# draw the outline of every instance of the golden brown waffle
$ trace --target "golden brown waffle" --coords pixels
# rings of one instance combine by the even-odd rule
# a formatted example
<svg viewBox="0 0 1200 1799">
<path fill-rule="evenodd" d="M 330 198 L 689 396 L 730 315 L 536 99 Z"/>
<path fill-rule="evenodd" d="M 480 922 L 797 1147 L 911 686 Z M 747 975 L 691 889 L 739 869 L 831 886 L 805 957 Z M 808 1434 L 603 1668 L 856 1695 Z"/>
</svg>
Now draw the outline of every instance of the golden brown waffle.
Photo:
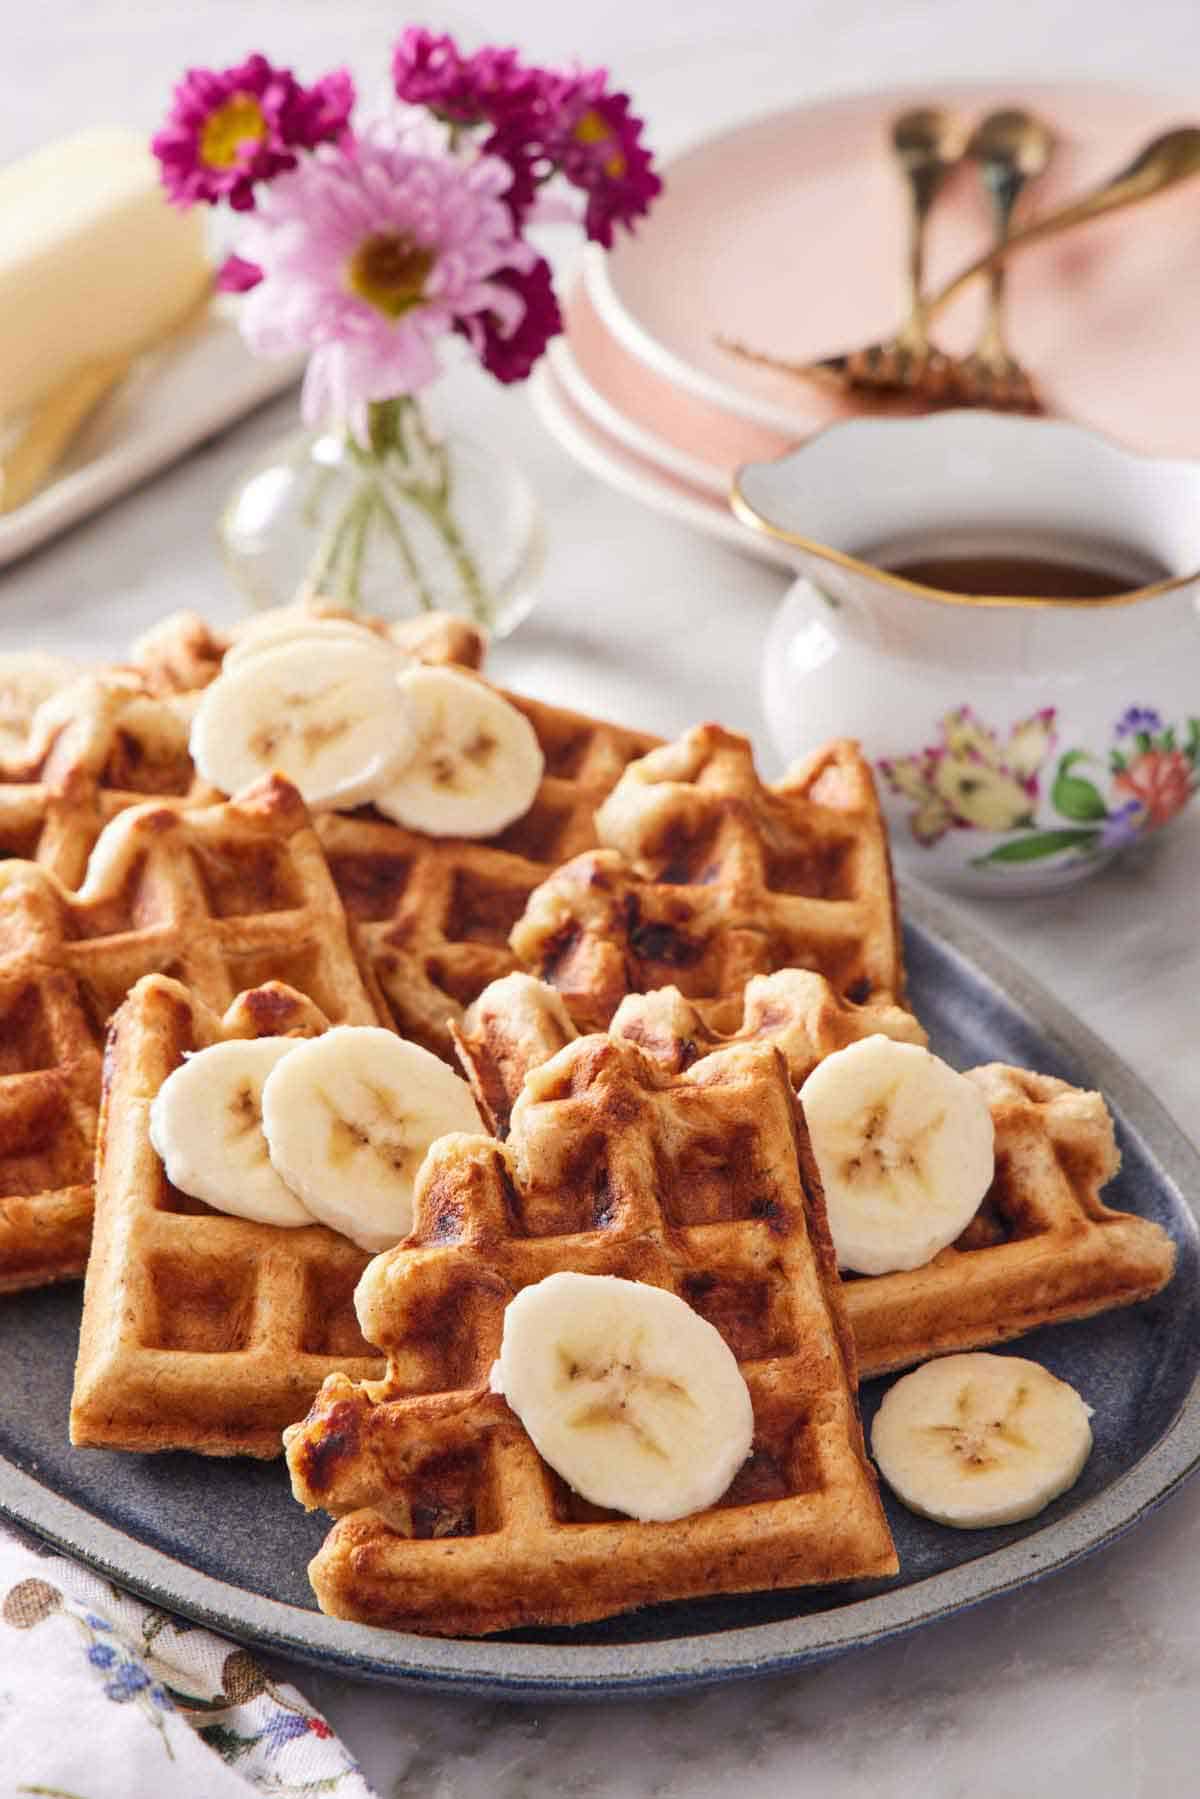
<svg viewBox="0 0 1200 1799">
<path fill-rule="evenodd" d="M 558 989 L 581 1029 L 606 1029 L 624 995 L 676 985 L 717 1032 L 738 1030 L 746 980 L 784 968 L 806 968 L 826 976 L 837 994 L 859 1003 L 871 998 L 904 999 L 904 972 L 887 841 L 871 774 L 855 743 L 836 741 L 812 755 L 772 788 L 759 782 L 748 741 L 706 724 L 633 765 L 596 816 L 597 834 L 605 849 L 580 856 L 555 872 L 532 896 L 509 941 L 523 965 Z"/>
<path fill-rule="evenodd" d="M 82 880 L 90 851 L 105 824 L 125 808 L 154 796 L 196 803 L 221 797 L 196 777 L 188 750 L 190 719 L 198 692 L 218 674 L 227 647 L 266 616 L 261 614 L 223 637 L 193 613 L 174 614 L 134 644 L 129 666 L 97 668 L 63 685 L 36 713 L 31 732 L 21 749 L 0 758 L 0 860 L 11 857 L 38 861 L 71 888 Z M 421 660 L 477 668 L 485 651 L 478 629 L 446 614 L 433 613 L 392 625 L 376 619 L 357 620 Z M 355 618 L 332 607 L 306 608 L 322 618 Z"/>
<path fill-rule="evenodd" d="M 1082 1318 L 1148 1298 L 1172 1277 L 1176 1249 L 1167 1234 L 1151 1221 L 1104 1206 L 1099 1192 L 1120 1166 L 1111 1117 L 1100 1094 L 1075 1088 L 1060 1080 L 998 1063 L 967 1071 L 986 1094 L 995 1127 L 996 1175 L 978 1213 L 962 1237 L 921 1269 L 878 1276 L 846 1278 L 844 1290 L 864 1378 L 947 1353 L 1004 1341 L 1045 1324 Z"/>
<path fill-rule="evenodd" d="M 995 1063 L 969 1072 L 987 1095 L 996 1134 L 996 1176 L 980 1210 L 962 1237 L 921 1269 L 845 1280 L 846 1303 L 864 1379 L 948 1352 L 985 1347 L 1045 1324 L 1079 1318 L 1147 1298 L 1170 1279 L 1176 1252 L 1158 1225 L 1104 1206 L 1099 1192 L 1120 1166 L 1112 1122 L 1101 1095 L 1023 1070 Z M 823 1057 L 874 1031 L 915 1044 L 926 1040 L 916 1020 L 901 1008 L 875 1001 L 859 1007 L 837 999 L 823 978 L 803 971 L 787 971 L 748 982 L 742 1024 L 735 1037 L 720 1039 L 675 988 L 627 997 L 612 1020 L 611 1035 L 632 1041 L 674 1076 L 722 1042 L 772 1042 L 781 1052 L 797 1087 Z M 459 1053 L 484 1115 L 502 1132 L 527 1074 L 555 1055 L 572 1033 L 559 995 L 528 976 L 512 976 L 483 993 L 457 1034 Z"/>
<path fill-rule="evenodd" d="M 106 669 L 82 675 L 55 694 L 37 713 L 31 734 L 21 753 L 0 763 L 0 865 L 7 857 L 36 861 L 72 888 L 82 880 L 90 851 L 106 823 L 123 809 L 152 797 L 184 800 L 198 788 L 188 751 L 188 724 L 185 706 L 152 693 L 146 679 L 132 670 Z"/>
<path fill-rule="evenodd" d="M 559 863 L 595 844 L 595 812 L 630 763 L 656 745 L 655 738 L 513 694 L 504 696 L 531 721 L 545 756 L 545 774 L 530 810 L 496 837 L 480 840 L 428 837 L 367 813 L 322 816 L 318 827 L 341 899 L 363 940 L 399 1032 L 446 1058 L 454 1058 L 449 1026 L 485 986 L 518 966 L 507 939 L 531 894 Z"/>
<path fill-rule="evenodd" d="M 106 1054 L 106 1099 L 98 1155 L 95 1241 L 88 1269 L 71 1419 L 73 1443 L 144 1451 L 184 1448 L 215 1455 L 277 1456 L 283 1426 L 301 1416 L 327 1374 L 343 1368 L 367 1378 L 381 1366 L 358 1330 L 351 1296 L 368 1257 L 347 1240 L 319 1225 L 288 1230 L 221 1214 L 172 1186 L 147 1134 L 151 1101 L 186 1053 L 229 1039 L 270 1035 L 312 1036 L 327 1028 L 327 1016 L 299 992 L 274 981 L 242 994 L 221 1017 L 179 982 L 155 974 L 139 981 L 115 1018 Z M 375 1022 L 360 988 L 352 1022 Z M 352 965 L 343 972 L 350 993 L 356 989 Z"/>
<path fill-rule="evenodd" d="M 769 1047 L 726 1048 L 673 1077 L 629 1044 L 593 1036 L 572 1044 L 530 1077 L 506 1146 L 477 1136 L 448 1136 L 432 1147 L 418 1179 L 415 1229 L 409 1240 L 372 1262 L 357 1295 L 363 1333 L 388 1352 L 388 1377 L 375 1386 L 331 1376 L 305 1422 L 286 1433 L 294 1491 L 302 1503 L 340 1516 L 309 1572 L 322 1609 L 338 1616 L 434 1634 L 477 1635 L 520 1625 L 576 1623 L 660 1600 L 888 1575 L 898 1567 L 855 1412 L 853 1355 L 812 1161 L 782 1061 Z M 582 1502 L 541 1460 L 515 1415 L 487 1386 L 510 1297 L 561 1268 L 638 1279 L 675 1291 L 718 1328 L 738 1359 L 755 1407 L 754 1451 L 719 1504 L 673 1523 L 640 1523 Z"/>
<path fill-rule="evenodd" d="M 859 1006 L 838 997 L 824 977 L 807 970 L 787 969 L 772 975 L 751 977 L 744 990 L 742 1021 L 737 1031 L 726 1037 L 708 1027 L 698 1009 L 673 986 L 625 997 L 610 1024 L 610 1034 L 635 1043 L 660 1065 L 676 1075 L 713 1050 L 735 1042 L 769 1043 L 781 1050 L 796 1088 L 825 1056 L 873 1033 L 924 1046 L 927 1035 L 911 1012 L 887 1000 L 873 1000 Z M 526 974 L 514 974 L 488 986 L 454 1030 L 456 1048 L 485 1120 L 497 1135 L 506 1135 L 511 1110 L 530 1071 L 547 1061 L 577 1035 L 561 995 L 546 983 Z"/>
<path fill-rule="evenodd" d="M 154 971 L 180 976 L 209 1003 L 223 1010 L 239 991 L 278 976 L 308 995 L 337 1022 L 377 1022 L 383 1010 L 369 976 L 361 975 L 320 846 L 298 793 L 280 777 L 270 777 L 231 802 L 193 809 L 154 802 L 127 809 L 109 824 L 93 850 L 85 882 L 76 893 L 36 862 L 0 862 L 0 1292 L 80 1275 L 86 1262 L 92 1207 L 92 1154 L 100 1089 L 100 1050 L 107 1021 L 140 976 Z"/>
</svg>

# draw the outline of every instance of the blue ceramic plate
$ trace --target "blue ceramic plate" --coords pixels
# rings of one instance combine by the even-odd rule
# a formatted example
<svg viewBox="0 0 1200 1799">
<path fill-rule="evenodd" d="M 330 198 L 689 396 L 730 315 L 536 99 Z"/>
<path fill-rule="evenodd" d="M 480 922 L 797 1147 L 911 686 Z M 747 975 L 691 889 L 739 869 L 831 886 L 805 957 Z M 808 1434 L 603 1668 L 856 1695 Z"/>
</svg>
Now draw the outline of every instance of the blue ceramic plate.
<svg viewBox="0 0 1200 1799">
<path fill-rule="evenodd" d="M 1018 1348 L 1077 1386 L 1095 1408 L 1095 1449 L 1077 1486 L 1031 1523 L 969 1534 L 942 1529 L 888 1502 L 903 1572 L 894 1582 L 673 1604 L 595 1626 L 518 1633 L 484 1642 L 438 1641 L 325 1619 L 314 1607 L 304 1570 L 328 1526 L 321 1515 L 306 1516 L 292 1501 L 282 1465 L 70 1450 L 66 1428 L 79 1310 L 79 1290 L 67 1288 L 15 1297 L 0 1305 L 0 1365 L 5 1369 L 6 1413 L 0 1424 L 0 1509 L 141 1595 L 237 1638 L 367 1678 L 514 1698 L 602 1697 L 645 1694 L 789 1669 L 916 1627 L 1060 1568 L 1113 1539 L 1166 1497 L 1200 1462 L 1200 1293 L 1195 1205 L 1200 1194 L 1200 1158 L 1150 1094 L 1111 1053 L 1006 959 L 959 927 L 928 896 L 914 889 L 904 894 L 912 998 L 938 1052 L 962 1066 L 998 1058 L 1102 1089 L 1116 1118 L 1125 1162 L 1105 1196 L 1164 1225 L 1179 1246 L 1178 1272 L 1164 1293 L 1143 1306 L 1031 1335 Z M 867 1425 L 887 1383 L 877 1381 L 862 1392 Z"/>
</svg>

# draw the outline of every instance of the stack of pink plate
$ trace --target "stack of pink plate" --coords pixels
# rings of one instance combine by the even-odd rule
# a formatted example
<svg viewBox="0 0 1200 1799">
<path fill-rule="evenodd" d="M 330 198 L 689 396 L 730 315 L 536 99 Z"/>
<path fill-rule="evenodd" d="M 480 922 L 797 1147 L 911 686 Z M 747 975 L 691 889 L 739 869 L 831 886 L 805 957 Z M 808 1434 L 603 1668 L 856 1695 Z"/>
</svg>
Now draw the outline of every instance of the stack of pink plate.
<svg viewBox="0 0 1200 1799">
<path fill-rule="evenodd" d="M 788 553 L 735 521 L 726 504 L 731 473 L 742 463 L 776 457 L 860 406 L 811 383 L 744 364 L 719 346 L 723 335 L 797 363 L 888 335 L 899 321 L 905 230 L 904 198 L 887 150 L 887 124 L 897 111 L 916 104 L 951 105 L 973 119 L 1003 104 L 1030 106 L 1054 128 L 1059 143 L 1052 167 L 1026 198 L 1026 215 L 1049 208 L 1124 165 L 1151 136 L 1187 119 L 1181 104 L 1114 88 L 1078 85 L 891 90 L 778 112 L 701 142 L 665 167 L 665 191 L 648 219 L 607 256 L 593 248 L 566 299 L 566 331 L 540 369 L 534 389 L 542 418 L 567 450 L 596 475 L 654 508 L 762 556 L 786 562 Z M 1014 258 L 1009 279 L 1009 324 L 1012 343 L 1040 385 L 1049 409 L 1158 456 L 1200 453 L 1200 188 L 1187 183 L 1139 208 L 1091 224 Z M 990 243 L 989 208 L 976 171 L 964 163 L 940 197 L 930 229 L 926 269 L 937 285 Z M 939 321 L 938 340 L 950 351 L 968 350 L 980 328 L 982 296 L 977 287 Z"/>
</svg>

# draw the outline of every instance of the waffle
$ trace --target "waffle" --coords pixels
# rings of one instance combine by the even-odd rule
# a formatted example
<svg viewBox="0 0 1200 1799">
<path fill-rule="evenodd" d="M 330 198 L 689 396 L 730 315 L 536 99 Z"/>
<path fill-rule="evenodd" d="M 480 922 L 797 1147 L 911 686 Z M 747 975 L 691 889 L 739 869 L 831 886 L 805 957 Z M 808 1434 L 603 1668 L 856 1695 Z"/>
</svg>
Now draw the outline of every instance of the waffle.
<svg viewBox="0 0 1200 1799">
<path fill-rule="evenodd" d="M 1008 1340 L 1040 1326 L 1082 1318 L 1148 1298 L 1172 1278 L 1175 1244 L 1156 1223 L 1104 1206 L 1099 1193 L 1121 1162 L 1111 1119 L 1101 1094 L 1076 1088 L 1060 1080 L 1002 1064 L 991 1064 L 967 1071 L 986 1095 L 995 1127 L 996 1175 L 978 1213 L 962 1237 L 921 1269 L 878 1276 L 847 1278 L 843 1287 L 864 1378 L 948 1353 Z"/>
<path fill-rule="evenodd" d="M 35 861 L 72 889 L 82 880 L 92 847 L 107 822 L 125 808 L 151 798 L 184 800 L 198 788 L 188 751 L 187 707 L 154 693 L 144 676 L 127 669 L 105 669 L 82 675 L 55 693 L 37 713 L 23 749 L 0 762 L 0 865 L 7 857 Z"/>
<path fill-rule="evenodd" d="M 844 1278 L 846 1305 L 863 1377 L 878 1375 L 943 1353 L 984 1347 L 1046 1324 L 1079 1318 L 1147 1298 L 1171 1278 L 1175 1251 L 1165 1232 L 1149 1221 L 1104 1206 L 1099 1192 L 1120 1166 L 1111 1119 L 1101 1095 L 1023 1070 L 995 1063 L 969 1072 L 988 1098 L 996 1135 L 996 1176 L 981 1208 L 962 1237 L 922 1268 L 879 1276 Z M 720 1043 L 772 1043 L 781 1051 L 797 1087 L 823 1057 L 874 1031 L 915 1044 L 926 1040 L 916 1020 L 901 1008 L 875 1001 L 859 1007 L 837 999 L 823 978 L 803 971 L 787 971 L 748 982 L 742 1023 L 736 1035 L 721 1040 L 675 988 L 625 998 L 611 1023 L 611 1035 L 633 1042 L 676 1077 Z M 460 1056 L 485 1117 L 502 1133 L 527 1074 L 551 1058 L 573 1034 L 560 995 L 529 977 L 514 976 L 484 992 L 457 1034 Z"/>
<path fill-rule="evenodd" d="M 321 1608 L 334 1615 L 432 1634 L 479 1635 L 520 1625 L 577 1623 L 665 1599 L 891 1575 L 898 1568 L 854 1406 L 854 1360 L 810 1152 L 780 1057 L 767 1046 L 735 1045 L 671 1076 L 630 1044 L 593 1036 L 570 1045 L 529 1079 L 507 1146 L 483 1137 L 446 1137 L 433 1146 L 418 1178 L 414 1234 L 371 1264 L 357 1295 L 363 1333 L 388 1352 L 388 1377 L 374 1386 L 332 1375 L 305 1421 L 286 1433 L 295 1496 L 340 1518 L 309 1569 Z M 638 1279 L 676 1291 L 718 1328 L 737 1357 L 755 1405 L 753 1453 L 718 1504 L 674 1523 L 641 1523 L 583 1502 L 541 1461 L 515 1415 L 487 1386 L 509 1298 L 560 1268 Z"/>
<path fill-rule="evenodd" d="M 627 995 L 609 1025 L 611 1035 L 633 1042 L 676 1075 L 715 1049 L 734 1042 L 771 1043 L 782 1052 L 794 1087 L 799 1087 L 819 1061 L 832 1052 L 873 1033 L 924 1046 L 927 1036 L 913 1014 L 892 1002 L 874 999 L 860 1006 L 839 998 L 824 978 L 808 970 L 790 969 L 751 978 L 744 989 L 742 1020 L 737 1031 L 725 1037 L 709 1028 L 697 1008 L 674 987 Z M 456 1049 L 485 1121 L 497 1136 L 506 1136 L 510 1114 L 528 1073 L 545 1062 L 578 1035 L 559 992 L 534 977 L 516 973 L 488 986 L 454 1029 Z"/>
<path fill-rule="evenodd" d="M 198 801 L 221 797 L 197 779 L 187 750 L 190 719 L 198 691 L 216 677 L 228 646 L 261 622 L 262 614 L 223 637 L 194 614 L 179 612 L 134 643 L 129 665 L 96 669 L 61 682 L 40 707 L 27 734 L 17 729 L 16 695 L 0 695 L 0 856 L 38 861 L 71 888 L 82 880 L 92 846 L 107 822 L 125 807 L 152 798 Z M 478 629 L 446 614 L 433 613 L 392 625 L 373 619 L 359 620 L 421 660 L 478 668 L 485 647 Z M 306 608 L 322 617 L 355 617 L 333 607 Z M 14 665 L 13 684 L 33 678 Z"/>
<path fill-rule="evenodd" d="M 546 759 L 546 772 L 530 810 L 496 837 L 480 840 L 429 837 L 363 812 L 351 815 L 325 814 L 317 825 L 340 896 L 365 946 L 399 1032 L 448 1060 L 453 1060 L 451 1025 L 487 984 L 518 967 L 507 938 L 533 892 L 561 862 L 596 844 L 594 814 L 629 764 L 655 746 L 655 738 L 513 694 L 504 696 L 531 721 Z"/>
<path fill-rule="evenodd" d="M 600 850 L 577 857 L 551 875 L 533 895 L 509 941 L 523 965 L 559 990 L 580 1029 L 606 1030 L 624 995 L 676 985 L 716 1032 L 737 1031 L 747 979 L 793 966 L 824 974 L 837 994 L 859 1003 L 871 998 L 904 999 L 904 970 L 886 835 L 870 771 L 854 743 L 836 740 L 798 765 L 774 788 L 759 782 L 748 741 L 707 724 L 632 766 L 596 816 Z"/>
<path fill-rule="evenodd" d="M 156 971 L 179 976 L 209 1003 L 223 1010 L 238 992 L 275 976 L 289 981 L 339 1022 L 376 1022 L 383 1009 L 369 976 L 360 975 L 324 858 L 299 794 L 280 777 L 269 777 L 235 801 L 194 809 L 156 802 L 128 808 L 108 825 L 94 847 L 84 885 L 74 892 L 42 865 L 20 861 L 0 862 L 0 1291 L 78 1276 L 86 1263 L 92 1208 L 92 1160 L 100 1087 L 100 1051 L 107 1021 L 140 976 Z"/>
<path fill-rule="evenodd" d="M 282 1426 L 302 1415 L 327 1374 L 341 1367 L 366 1378 L 381 1366 L 358 1331 L 352 1290 L 369 1258 L 345 1239 L 318 1224 L 289 1230 L 220 1214 L 172 1186 L 149 1140 L 148 1123 L 152 1098 L 186 1053 L 227 1039 L 265 1035 L 313 1036 L 328 1026 L 325 1014 L 295 989 L 273 981 L 241 994 L 222 1017 L 179 982 L 155 974 L 140 980 L 116 1016 L 106 1055 L 106 1101 L 99 1145 L 95 1241 L 88 1268 L 71 1421 L 74 1444 L 146 1451 L 185 1448 L 209 1454 L 278 1455 Z M 349 966 L 341 972 L 343 1000 L 357 1022 L 374 1022 L 369 1008 Z"/>
</svg>

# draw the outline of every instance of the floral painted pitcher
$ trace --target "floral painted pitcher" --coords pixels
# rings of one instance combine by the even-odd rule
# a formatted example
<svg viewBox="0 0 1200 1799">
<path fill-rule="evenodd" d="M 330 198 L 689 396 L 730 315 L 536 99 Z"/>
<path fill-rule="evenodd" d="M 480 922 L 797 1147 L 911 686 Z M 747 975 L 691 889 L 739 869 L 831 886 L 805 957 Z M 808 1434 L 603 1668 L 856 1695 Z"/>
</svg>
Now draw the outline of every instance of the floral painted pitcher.
<svg viewBox="0 0 1200 1799">
<path fill-rule="evenodd" d="M 857 736 L 873 762 L 897 851 L 924 877 L 968 891 L 1023 894 L 1073 882 L 1181 814 L 1200 785 L 1200 464 L 1154 461 L 1133 455 L 1083 429 L 1054 421 L 961 413 L 914 420 L 859 420 L 832 427 L 786 458 L 740 470 L 733 504 L 744 520 L 793 546 L 800 572 L 768 636 L 763 696 L 774 741 L 789 759 L 832 735 Z M 953 592 L 889 573 L 907 546 L 950 542 L 982 559 L 1003 555 L 1101 562 L 1113 573 L 1115 591 L 1099 599 Z"/>
</svg>

